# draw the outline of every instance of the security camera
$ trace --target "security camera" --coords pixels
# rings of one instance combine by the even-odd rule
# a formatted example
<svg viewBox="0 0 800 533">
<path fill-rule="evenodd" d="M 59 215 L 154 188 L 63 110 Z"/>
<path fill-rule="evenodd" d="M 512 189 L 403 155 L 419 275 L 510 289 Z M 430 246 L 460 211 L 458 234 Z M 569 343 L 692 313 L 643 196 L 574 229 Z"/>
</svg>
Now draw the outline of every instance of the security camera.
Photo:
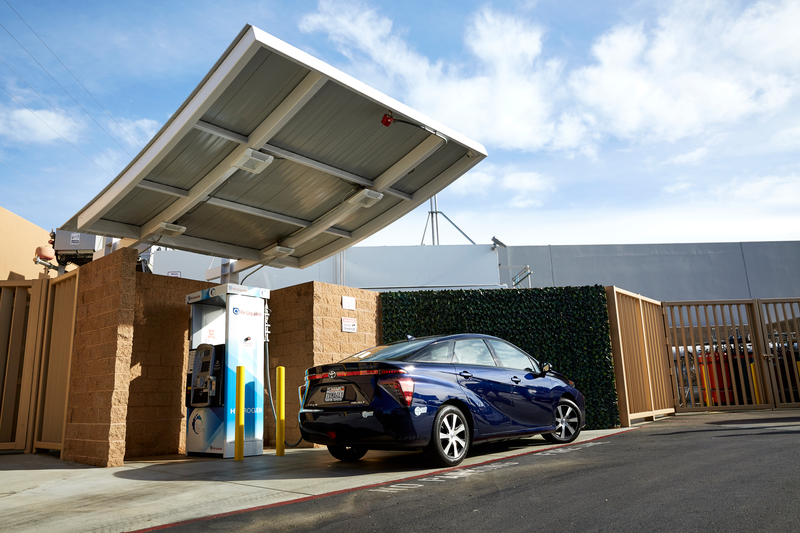
<svg viewBox="0 0 800 533">
<path fill-rule="evenodd" d="M 491 249 L 494 250 L 498 247 L 507 248 L 507 246 L 502 242 L 500 240 L 493 236 L 492 239 L 493 245 Z"/>
</svg>

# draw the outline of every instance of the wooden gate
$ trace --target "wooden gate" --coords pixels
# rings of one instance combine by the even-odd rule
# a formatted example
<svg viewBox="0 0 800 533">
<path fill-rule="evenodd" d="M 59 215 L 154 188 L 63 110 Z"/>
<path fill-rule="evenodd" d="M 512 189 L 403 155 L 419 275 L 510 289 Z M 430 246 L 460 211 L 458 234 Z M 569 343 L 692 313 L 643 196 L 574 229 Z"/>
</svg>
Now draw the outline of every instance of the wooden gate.
<svg viewBox="0 0 800 533">
<path fill-rule="evenodd" d="M 79 268 L 72 272 L 54 279 L 50 283 L 50 288 L 44 325 L 44 337 L 39 378 L 39 392 L 37 400 L 36 421 L 33 448 L 38 449 L 54 449 L 63 451 L 63 447 L 71 364 L 71 358 L 75 329 Z"/>
<path fill-rule="evenodd" d="M 675 412 L 670 372 L 666 357 L 664 324 L 660 302 L 612 286 L 606 288 L 619 410 L 621 427 L 630 427 L 632 419 L 653 419 L 658 415 L 671 414 Z"/>
<path fill-rule="evenodd" d="M 800 350 L 798 350 L 798 333 L 800 329 L 800 297 L 790 299 L 760 299 L 757 305 L 761 315 L 762 335 L 761 355 L 766 368 L 766 374 L 770 380 L 774 407 L 800 407 L 800 392 L 797 387 L 800 382 Z"/>
<path fill-rule="evenodd" d="M 666 327 L 669 333 L 670 358 L 677 411 L 695 411 L 737 409 L 759 409 L 781 407 L 800 407 L 800 352 L 797 345 L 797 335 L 800 323 L 800 299 L 783 299 L 671 302 L 664 302 Z"/>
<path fill-rule="evenodd" d="M 669 356 L 677 411 L 698 411 L 736 409 L 760 409 L 772 407 L 771 396 L 765 377 L 763 361 L 760 356 L 762 341 L 756 302 L 751 300 L 664 302 L 665 322 L 668 333 Z"/>
<path fill-rule="evenodd" d="M 67 400 L 72 343 L 74 337 L 78 274 L 77 270 L 69 274 L 53 279 L 0 281 L 0 450 L 18 450 L 30 453 L 36 448 L 63 450 L 64 417 Z"/>
<path fill-rule="evenodd" d="M 33 417 L 35 413 L 35 401 L 38 367 L 36 363 L 42 345 L 36 343 L 40 336 L 40 325 L 43 319 L 48 287 L 48 279 L 24 280 L 0 281 L 0 450 L 26 450 L 33 425 Z"/>
</svg>

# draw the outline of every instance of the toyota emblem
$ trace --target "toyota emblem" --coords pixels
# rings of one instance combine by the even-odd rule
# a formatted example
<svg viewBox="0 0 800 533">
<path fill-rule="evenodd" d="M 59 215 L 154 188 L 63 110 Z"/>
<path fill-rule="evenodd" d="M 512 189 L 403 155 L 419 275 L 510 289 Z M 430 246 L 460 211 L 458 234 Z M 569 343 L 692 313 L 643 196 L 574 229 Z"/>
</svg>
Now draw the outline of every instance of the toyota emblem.
<svg viewBox="0 0 800 533">
<path fill-rule="evenodd" d="M 330 370 L 328 373 L 328 377 L 332 379 L 335 378 L 336 378 L 337 373 L 333 370 Z"/>
</svg>

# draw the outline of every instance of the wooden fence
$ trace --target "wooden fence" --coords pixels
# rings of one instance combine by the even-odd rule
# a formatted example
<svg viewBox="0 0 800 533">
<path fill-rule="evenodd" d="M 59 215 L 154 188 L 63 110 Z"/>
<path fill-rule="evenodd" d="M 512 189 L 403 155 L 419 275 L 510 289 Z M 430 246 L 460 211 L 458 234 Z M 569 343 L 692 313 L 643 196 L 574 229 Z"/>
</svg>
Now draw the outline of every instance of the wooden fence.
<svg viewBox="0 0 800 533">
<path fill-rule="evenodd" d="M 21 280 L 0 281 L 0 450 L 19 450 L 29 453 L 38 448 L 62 450 L 69 379 L 69 368 L 74 334 L 78 276 L 78 270 L 55 279 Z"/>
</svg>

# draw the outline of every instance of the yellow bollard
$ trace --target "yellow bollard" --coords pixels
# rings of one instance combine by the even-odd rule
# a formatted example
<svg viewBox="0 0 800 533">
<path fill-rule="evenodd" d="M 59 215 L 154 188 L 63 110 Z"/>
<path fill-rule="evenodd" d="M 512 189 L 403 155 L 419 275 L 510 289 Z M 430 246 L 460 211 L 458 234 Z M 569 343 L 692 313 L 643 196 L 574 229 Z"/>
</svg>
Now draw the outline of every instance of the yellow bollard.
<svg viewBox="0 0 800 533">
<path fill-rule="evenodd" d="M 235 461 L 242 461 L 244 456 L 244 413 L 245 409 L 244 405 L 245 387 L 245 366 L 237 366 L 236 371 L 236 395 L 235 418 Z"/>
<path fill-rule="evenodd" d="M 285 379 L 284 374 L 285 368 L 278 365 L 276 375 L 277 403 L 276 408 L 277 412 L 276 437 L 276 456 L 284 456 L 285 448 Z"/>
<path fill-rule="evenodd" d="M 755 364 L 750 362 L 751 373 L 753 381 L 754 389 L 755 400 L 756 404 L 761 404 L 760 394 L 755 371 Z"/>
</svg>

